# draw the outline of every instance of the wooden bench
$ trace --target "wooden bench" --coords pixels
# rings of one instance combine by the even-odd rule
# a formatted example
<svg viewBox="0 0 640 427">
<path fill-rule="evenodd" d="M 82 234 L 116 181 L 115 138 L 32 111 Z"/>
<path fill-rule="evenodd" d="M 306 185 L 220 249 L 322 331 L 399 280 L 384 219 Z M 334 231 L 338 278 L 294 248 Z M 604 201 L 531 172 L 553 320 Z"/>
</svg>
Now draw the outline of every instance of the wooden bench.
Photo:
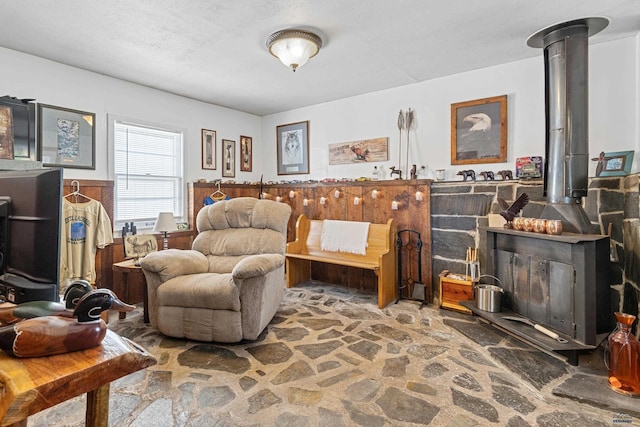
<svg viewBox="0 0 640 427">
<path fill-rule="evenodd" d="M 338 252 L 322 251 L 321 246 L 321 239 L 323 224 L 323 220 L 310 220 L 303 214 L 298 219 L 296 225 L 296 240 L 286 245 L 286 257 L 287 287 L 291 288 L 298 284 L 311 279 L 311 261 L 372 270 L 377 275 L 378 307 L 382 309 L 397 298 L 397 270 L 395 240 L 396 236 L 396 225 L 392 218 L 385 224 L 369 224 L 368 243 L 365 255 Z"/>
</svg>

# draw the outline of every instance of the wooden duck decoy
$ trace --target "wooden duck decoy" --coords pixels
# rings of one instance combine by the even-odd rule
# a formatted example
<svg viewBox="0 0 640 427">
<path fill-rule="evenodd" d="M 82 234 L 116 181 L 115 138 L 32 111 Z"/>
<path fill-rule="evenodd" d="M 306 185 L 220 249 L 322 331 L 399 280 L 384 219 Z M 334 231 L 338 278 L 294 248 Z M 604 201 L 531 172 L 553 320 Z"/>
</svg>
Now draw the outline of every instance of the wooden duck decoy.
<svg viewBox="0 0 640 427">
<path fill-rule="evenodd" d="M 99 315 L 104 311 L 110 309 L 121 311 L 132 311 L 136 306 L 123 303 L 110 289 L 96 289 L 82 297 L 73 312 L 73 317 L 65 317 L 53 315 L 28 319 L 0 328 L 0 348 L 11 356 L 23 358 L 47 356 L 83 350 L 97 346 L 101 343 L 106 333 L 106 325 Z"/>
<path fill-rule="evenodd" d="M 49 301 L 32 301 L 8 307 L 0 308 L 0 326 L 5 326 L 13 324 L 21 320 L 44 316 L 55 315 L 66 317 L 73 317 L 73 310 L 81 297 L 93 290 L 91 284 L 85 280 L 75 280 L 67 289 L 64 295 L 64 303 Z"/>
</svg>

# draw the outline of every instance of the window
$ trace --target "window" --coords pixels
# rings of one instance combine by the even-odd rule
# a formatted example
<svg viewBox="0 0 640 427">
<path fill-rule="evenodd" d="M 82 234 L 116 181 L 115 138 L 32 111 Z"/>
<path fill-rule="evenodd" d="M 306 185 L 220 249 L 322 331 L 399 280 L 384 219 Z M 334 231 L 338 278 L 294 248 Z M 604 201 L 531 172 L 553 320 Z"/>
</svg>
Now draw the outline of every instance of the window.
<svg viewBox="0 0 640 427">
<path fill-rule="evenodd" d="M 177 222 L 183 221 L 183 178 L 182 155 L 183 135 L 182 131 L 162 129 L 114 120 L 113 127 L 115 197 L 115 226 L 118 231 L 125 223 L 133 221 L 138 229 L 152 227 L 159 212 L 173 212 Z"/>
</svg>

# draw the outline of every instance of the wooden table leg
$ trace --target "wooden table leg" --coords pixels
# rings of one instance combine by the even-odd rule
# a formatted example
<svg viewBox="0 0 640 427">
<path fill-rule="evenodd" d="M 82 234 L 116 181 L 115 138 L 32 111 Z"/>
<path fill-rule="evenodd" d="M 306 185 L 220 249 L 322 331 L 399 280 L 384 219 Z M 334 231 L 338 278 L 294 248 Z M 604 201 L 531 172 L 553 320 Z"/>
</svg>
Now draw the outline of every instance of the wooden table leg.
<svg viewBox="0 0 640 427">
<path fill-rule="evenodd" d="M 130 300 L 130 295 L 128 279 L 128 274 L 125 270 L 121 273 L 122 275 L 122 281 L 124 288 L 124 294 L 125 292 L 124 300 L 128 303 Z M 119 314 L 119 319 L 125 319 L 126 317 L 126 312 L 120 311 Z"/>
<path fill-rule="evenodd" d="M 87 393 L 86 421 L 85 422 L 87 427 L 108 427 L 109 411 L 110 382 L 103 385 Z"/>
<path fill-rule="evenodd" d="M 143 285 L 143 319 L 144 323 L 150 323 L 148 311 L 148 288 L 146 283 L 146 279 L 145 278 Z"/>
</svg>

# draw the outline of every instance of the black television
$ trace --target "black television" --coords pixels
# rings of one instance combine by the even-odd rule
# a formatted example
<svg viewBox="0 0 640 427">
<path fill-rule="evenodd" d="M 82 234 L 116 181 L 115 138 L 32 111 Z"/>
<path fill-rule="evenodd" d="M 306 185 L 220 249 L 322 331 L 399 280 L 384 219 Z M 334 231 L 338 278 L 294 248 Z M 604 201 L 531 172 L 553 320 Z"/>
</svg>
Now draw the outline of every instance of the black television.
<svg viewBox="0 0 640 427">
<path fill-rule="evenodd" d="M 59 301 L 60 249 L 61 212 L 62 201 L 63 179 L 62 168 L 44 168 L 44 169 L 0 171 L 0 297 L 17 304 L 29 301 L 42 300 Z"/>
</svg>

